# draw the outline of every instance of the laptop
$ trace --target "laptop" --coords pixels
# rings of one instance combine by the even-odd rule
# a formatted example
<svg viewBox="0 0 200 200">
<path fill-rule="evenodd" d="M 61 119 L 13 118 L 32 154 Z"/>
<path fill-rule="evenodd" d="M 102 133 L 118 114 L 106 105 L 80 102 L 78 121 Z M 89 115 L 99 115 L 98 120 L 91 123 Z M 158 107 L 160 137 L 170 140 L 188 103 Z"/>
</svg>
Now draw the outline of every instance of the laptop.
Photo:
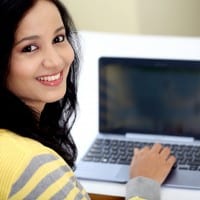
<svg viewBox="0 0 200 200">
<path fill-rule="evenodd" d="M 185 60 L 138 58 L 112 57 L 101 57 L 98 62 L 99 102 L 99 117 L 98 115 L 99 133 L 95 140 L 81 160 L 77 163 L 77 167 L 75 171 L 76 176 L 81 179 L 126 183 L 129 179 L 129 166 L 133 153 L 133 148 L 136 147 L 140 148 L 146 145 L 151 145 L 156 142 L 160 143 L 171 148 L 172 152 L 178 160 L 163 185 L 170 187 L 183 188 L 200 189 L 200 61 L 196 60 Z"/>
</svg>

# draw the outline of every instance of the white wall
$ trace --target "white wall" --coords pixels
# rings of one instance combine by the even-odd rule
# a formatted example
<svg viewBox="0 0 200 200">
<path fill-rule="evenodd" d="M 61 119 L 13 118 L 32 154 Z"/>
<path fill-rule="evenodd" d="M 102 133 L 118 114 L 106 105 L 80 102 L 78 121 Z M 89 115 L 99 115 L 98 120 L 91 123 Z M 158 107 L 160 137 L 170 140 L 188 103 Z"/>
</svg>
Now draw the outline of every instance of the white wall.
<svg viewBox="0 0 200 200">
<path fill-rule="evenodd" d="M 160 35 L 171 35 L 194 36 L 200 36 L 200 26 L 199 24 L 200 14 L 199 10 L 200 6 L 200 0 L 62 0 L 69 9 L 79 30 L 99 31 L 104 32 L 126 33 L 133 34 Z"/>
</svg>

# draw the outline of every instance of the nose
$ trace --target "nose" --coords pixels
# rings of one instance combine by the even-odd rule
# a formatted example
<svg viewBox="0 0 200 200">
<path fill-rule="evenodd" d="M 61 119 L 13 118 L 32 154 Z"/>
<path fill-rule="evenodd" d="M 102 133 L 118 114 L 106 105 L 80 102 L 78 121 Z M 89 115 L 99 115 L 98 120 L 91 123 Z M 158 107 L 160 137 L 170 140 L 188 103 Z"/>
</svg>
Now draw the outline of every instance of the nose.
<svg viewBox="0 0 200 200">
<path fill-rule="evenodd" d="M 54 48 L 53 47 L 50 47 L 46 48 L 46 49 L 43 54 L 42 65 L 47 68 L 52 68 L 52 67 L 56 68 L 57 67 L 61 67 L 63 65 L 63 61 L 61 56 L 58 51 Z"/>
</svg>

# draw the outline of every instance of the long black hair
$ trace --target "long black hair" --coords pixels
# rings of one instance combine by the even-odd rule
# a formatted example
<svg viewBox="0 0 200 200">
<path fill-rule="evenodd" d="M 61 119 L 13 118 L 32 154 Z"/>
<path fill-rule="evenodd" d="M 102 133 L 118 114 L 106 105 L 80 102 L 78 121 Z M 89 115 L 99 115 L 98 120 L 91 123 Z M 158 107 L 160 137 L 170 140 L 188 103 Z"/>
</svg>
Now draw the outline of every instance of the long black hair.
<svg viewBox="0 0 200 200">
<path fill-rule="evenodd" d="M 72 19 L 69 13 L 63 4 L 58 0 L 49 0 L 58 8 L 66 30 L 66 36 L 74 51 L 75 57 L 70 69 L 67 79 L 67 89 L 63 98 L 56 102 L 46 104 L 42 112 L 39 121 L 36 112 L 24 103 L 16 96 L 8 90 L 6 86 L 7 76 L 9 72 L 9 65 L 11 53 L 14 43 L 15 33 L 19 24 L 23 17 L 35 4 L 39 0 L 1 0 L 0 3 L 0 128 L 8 129 L 20 135 L 34 139 L 53 149 L 64 158 L 64 159 L 73 169 L 75 160 L 77 156 L 77 150 L 70 133 L 76 116 L 77 98 L 77 83 L 79 67 L 79 47 L 78 35 Z"/>
</svg>

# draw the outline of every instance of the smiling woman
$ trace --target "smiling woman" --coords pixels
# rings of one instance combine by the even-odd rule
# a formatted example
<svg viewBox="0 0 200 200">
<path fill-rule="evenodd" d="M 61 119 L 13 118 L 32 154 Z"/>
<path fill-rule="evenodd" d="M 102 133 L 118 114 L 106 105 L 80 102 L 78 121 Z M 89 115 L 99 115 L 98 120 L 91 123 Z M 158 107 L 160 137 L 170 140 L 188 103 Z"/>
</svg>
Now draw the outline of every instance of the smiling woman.
<svg viewBox="0 0 200 200">
<path fill-rule="evenodd" d="M 0 117 L 0 199 L 5 200 L 28 199 L 26 200 L 45 199 L 52 199 L 59 200 L 64 199 L 75 200 L 84 200 L 91 199 L 77 180 L 73 173 L 74 165 L 77 155 L 76 147 L 70 133 L 73 124 L 76 117 L 77 97 L 77 79 L 79 68 L 79 47 L 78 36 L 72 20 L 66 8 L 57 0 L 5 0 L 0 2 L 0 53 L 1 57 L 0 62 L 0 108 L 1 112 Z M 151 149 L 147 147 L 141 150 L 135 149 L 135 157 L 131 165 L 130 180 L 127 185 L 127 199 L 143 199 L 136 196 L 139 196 L 151 199 L 159 199 L 159 191 L 160 185 L 166 177 L 175 161 L 174 157 L 170 155 L 170 150 L 156 143 Z M 149 162 L 149 172 L 145 167 Z M 137 193 L 131 188 L 139 188 Z M 140 187 L 145 188 L 141 191 Z"/>
<path fill-rule="evenodd" d="M 9 195 L 16 199 L 15 195 L 20 195 L 20 199 L 28 195 L 26 191 L 36 188 L 36 180 L 32 182 L 31 186 L 24 183 L 20 186 L 20 177 L 26 176 L 26 171 L 28 171 L 39 162 L 41 164 L 34 170 L 38 170 L 38 180 L 44 183 L 45 178 L 54 176 L 49 172 L 57 169 L 58 173 L 62 172 L 63 163 L 67 162 L 66 168 L 69 169 L 68 165 L 73 168 L 76 157 L 76 148 L 71 136 L 70 131 L 76 116 L 76 101 L 77 79 L 79 64 L 79 58 L 78 49 L 74 48 L 79 46 L 75 27 L 67 11 L 61 3 L 55 0 L 49 1 L 44 0 L 40 1 L 30 0 L 6 0 L 0 2 L 0 51 L 1 55 L 0 64 L 0 93 L 1 101 L 0 108 L 1 110 L 0 123 L 1 132 L 0 137 L 0 196 L 1 200 L 8 199 Z M 47 163 L 56 164 L 57 158 L 59 161 L 57 167 L 49 168 L 41 177 L 39 171 L 40 167 Z M 53 159 L 42 159 L 47 156 L 40 156 L 50 154 L 53 150 Z M 37 171 L 33 170 L 35 177 L 37 177 Z M 16 168 L 14 163 L 19 163 Z M 10 174 L 16 175 L 9 178 Z M 27 178 L 23 180 L 30 180 Z"/>
<path fill-rule="evenodd" d="M 19 26 L 16 31 L 14 44 L 14 48 L 12 50 L 10 62 L 11 67 L 7 79 L 7 85 L 8 89 L 22 100 L 26 104 L 30 106 L 38 112 L 41 113 L 44 107 L 47 102 L 54 102 L 61 99 L 64 95 L 66 91 L 66 80 L 70 66 L 74 58 L 74 53 L 72 48 L 65 35 L 66 35 L 64 25 L 57 9 L 51 2 L 45 1 L 40 1 L 28 12 L 27 12 L 21 21 Z M 46 12 L 43 11 L 45 5 Z M 44 19 L 46 20 L 39 20 Z"/>
</svg>

